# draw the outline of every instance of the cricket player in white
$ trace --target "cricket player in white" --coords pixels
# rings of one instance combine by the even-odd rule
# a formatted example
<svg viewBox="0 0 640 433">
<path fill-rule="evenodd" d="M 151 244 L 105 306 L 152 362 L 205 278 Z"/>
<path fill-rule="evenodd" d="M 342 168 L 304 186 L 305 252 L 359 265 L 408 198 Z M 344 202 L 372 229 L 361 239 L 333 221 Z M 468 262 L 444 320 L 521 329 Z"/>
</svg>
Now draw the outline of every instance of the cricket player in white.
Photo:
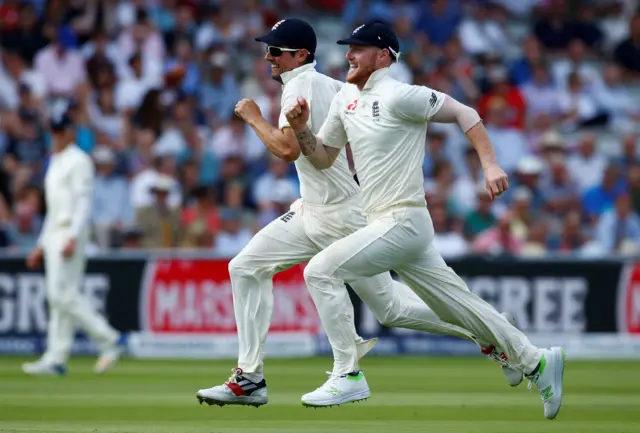
<svg viewBox="0 0 640 433">
<path fill-rule="evenodd" d="M 300 147 L 282 111 L 277 129 L 272 127 L 263 117 L 255 101 L 244 99 L 237 104 L 236 111 L 255 131 L 273 154 L 287 161 L 294 161 L 300 178 L 302 199 L 293 204 L 289 212 L 260 231 L 239 255 L 230 262 L 229 269 L 233 290 L 240 349 L 238 365 L 229 381 L 222 385 L 198 391 L 198 401 L 216 405 L 234 404 L 259 406 L 268 402 L 263 370 L 263 350 L 273 310 L 272 279 L 274 274 L 309 259 L 335 241 L 355 232 L 366 225 L 360 204 L 359 189 L 349 169 L 345 153 L 341 151 L 333 167 L 320 171 L 307 158 L 299 158 Z M 313 57 L 316 46 L 315 32 L 305 21 L 288 18 L 276 24 L 269 34 L 256 39 L 267 44 L 266 60 L 272 64 L 272 76 L 283 83 L 282 108 L 295 104 L 298 97 L 303 96 L 311 101 L 312 109 L 308 123 L 311 130 L 317 132 L 328 114 L 332 99 L 344 84 L 316 72 Z M 338 338 L 345 346 L 354 347 L 355 359 L 346 352 L 335 353 L 334 369 L 324 387 L 339 390 L 331 394 L 303 395 L 302 404 L 309 406 L 329 406 L 367 398 L 370 392 L 363 373 L 359 369 L 357 360 L 369 351 L 375 341 L 364 341 L 356 333 L 353 323 L 353 307 L 343 285 L 332 291 L 310 291 L 331 340 Z M 465 338 L 480 344 L 469 332 L 457 326 L 441 321 L 410 288 L 392 280 L 388 271 L 372 277 L 351 282 L 351 286 L 368 306 L 379 321 L 387 326 L 402 327 Z M 522 373 L 503 364 L 505 375 L 512 387 L 522 381 Z M 495 360 L 498 353 L 489 353 Z"/>
<path fill-rule="evenodd" d="M 399 44 L 396 36 L 388 26 L 379 22 L 371 22 L 356 29 L 349 38 L 337 42 L 349 46 L 346 58 L 350 64 L 347 83 L 333 100 L 328 117 L 316 135 L 309 127 L 310 105 L 315 101 L 301 97 L 286 114 L 290 127 L 294 129 L 303 155 L 316 168 L 327 169 L 335 163 L 346 143 L 350 143 L 361 187 L 361 193 L 367 226 L 344 238 L 334 242 L 311 260 L 305 270 L 305 279 L 311 292 L 336 293 L 345 281 L 349 283 L 393 269 L 444 321 L 461 326 L 482 340 L 495 342 L 505 353 L 511 364 L 536 383 L 544 403 L 545 418 L 555 418 L 561 406 L 564 365 L 564 353 L 561 348 L 537 349 L 525 336 L 485 301 L 470 292 L 463 281 L 444 261 L 433 245 L 434 228 L 425 202 L 421 167 L 424 157 L 427 122 L 457 123 L 478 152 L 484 171 L 487 189 L 493 198 L 508 189 L 507 176 L 499 165 L 486 131 L 476 111 L 441 93 L 422 86 L 413 86 L 396 81 L 388 75 L 389 65 L 398 58 Z M 353 347 L 334 337 L 327 331 L 331 344 L 339 346 L 338 351 L 350 351 L 353 367 L 357 368 L 357 354 Z M 331 390 L 320 388 L 315 393 L 326 394 Z"/>
<path fill-rule="evenodd" d="M 98 343 L 100 354 L 94 369 L 95 373 L 103 373 L 115 364 L 123 350 L 123 343 L 118 332 L 109 325 L 105 318 L 94 310 L 87 299 L 79 291 L 84 274 L 86 262 L 85 248 L 89 239 L 89 220 L 94 177 L 93 163 L 88 155 L 76 146 L 71 123 L 65 108 L 58 106 L 52 114 L 51 122 L 53 154 L 45 178 L 45 190 L 47 213 L 37 245 L 26 261 L 30 269 L 38 268 L 44 258 L 49 312 L 49 319 L 46 351 L 38 361 L 23 364 L 23 372 L 33 375 L 63 375 L 66 371 L 66 366 L 76 330 L 81 329 Z"/>
</svg>

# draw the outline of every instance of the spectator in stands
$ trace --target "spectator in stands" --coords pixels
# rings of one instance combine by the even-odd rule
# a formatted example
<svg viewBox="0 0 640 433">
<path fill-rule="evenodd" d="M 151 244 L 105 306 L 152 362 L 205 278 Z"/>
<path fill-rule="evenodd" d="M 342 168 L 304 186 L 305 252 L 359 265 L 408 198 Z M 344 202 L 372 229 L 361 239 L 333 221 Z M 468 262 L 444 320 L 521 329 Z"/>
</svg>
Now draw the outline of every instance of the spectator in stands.
<svg viewBox="0 0 640 433">
<path fill-rule="evenodd" d="M 487 104 L 484 117 L 489 136 L 495 148 L 498 160 L 504 170 L 508 173 L 513 173 L 519 163 L 528 153 L 528 147 L 523 133 L 518 129 L 513 127 L 511 122 L 510 111 L 505 100 L 499 97 L 493 97 Z"/>
<path fill-rule="evenodd" d="M 203 51 L 213 44 L 222 43 L 227 45 L 232 48 L 243 39 L 245 32 L 245 28 L 239 20 L 235 19 L 231 12 L 230 4 L 226 3 L 216 4 L 210 5 L 207 11 L 207 19 L 196 32 L 195 37 L 196 49 Z"/>
<path fill-rule="evenodd" d="M 102 248 L 109 248 L 113 245 L 119 231 L 133 222 L 133 210 L 129 199 L 130 195 L 127 180 L 115 173 L 116 155 L 114 151 L 107 146 L 99 145 L 93 152 L 93 157 L 96 168 L 96 177 L 94 181 L 94 190 L 92 208 L 92 221 L 98 245 Z"/>
<path fill-rule="evenodd" d="M 178 247 L 181 243 L 183 234 L 181 223 L 180 210 L 170 206 L 168 201 L 169 195 L 175 184 L 175 180 L 165 175 L 159 175 L 155 180 L 150 190 L 154 197 L 153 204 L 138 209 L 136 213 L 136 226 L 142 230 L 143 234 L 142 244 L 144 248 L 158 249 Z"/>
<path fill-rule="evenodd" d="M 41 189 L 33 185 L 29 185 L 22 190 L 17 196 L 17 200 L 14 206 L 13 218 L 9 228 L 8 234 L 11 245 L 26 251 L 32 248 L 36 245 L 39 236 L 43 221 L 44 211 L 44 197 Z"/>
<path fill-rule="evenodd" d="M 429 4 L 424 4 L 417 22 L 416 29 L 426 33 L 430 42 L 441 47 L 450 39 L 454 36 L 457 27 L 462 17 L 460 5 L 458 1 L 439 0 L 435 0 Z"/>
<path fill-rule="evenodd" d="M 616 62 L 626 69 L 629 78 L 638 79 L 640 76 L 640 14 L 636 14 L 631 20 L 629 28 L 630 28 L 630 37 L 618 45 L 615 50 L 614 55 Z"/>
<path fill-rule="evenodd" d="M 589 189 L 601 183 L 604 172 L 608 162 L 604 156 L 596 151 L 596 135 L 589 133 L 583 133 L 579 140 L 576 152 L 571 155 L 568 160 L 568 167 L 572 177 L 576 180 L 581 194 L 583 194 Z"/>
<path fill-rule="evenodd" d="M 495 225 L 496 219 L 492 211 L 492 201 L 485 187 L 480 185 L 476 188 L 477 202 L 477 208 L 469 213 L 464 220 L 464 228 L 463 228 L 465 239 L 472 240 L 479 234 Z"/>
<path fill-rule="evenodd" d="M 561 157 L 565 155 L 565 142 L 563 137 L 555 130 L 551 129 L 541 135 L 538 141 L 537 149 L 540 155 L 547 164 L 546 171 L 551 163 L 551 159 L 555 156 L 559 156 Z"/>
<path fill-rule="evenodd" d="M 615 164 L 611 164 L 605 169 L 601 184 L 590 189 L 584 194 L 583 201 L 584 210 L 592 221 L 597 221 L 598 217 L 613 207 L 618 197 L 626 193 L 627 186 L 625 180 L 621 178 L 619 169 Z"/>
<path fill-rule="evenodd" d="M 428 198 L 428 206 L 433 221 L 434 229 L 434 235 L 433 244 L 443 257 L 448 258 L 457 257 L 466 254 L 469 250 L 468 245 L 461 233 L 461 229 L 460 225 L 457 221 L 450 217 L 447 210 L 446 199 L 444 195 L 439 192 Z"/>
<path fill-rule="evenodd" d="M 529 229 L 534 222 L 540 218 L 540 213 L 533 210 L 531 206 L 532 194 L 529 189 L 523 186 L 518 186 L 513 192 L 513 198 L 510 204 L 509 212 L 512 214 L 512 234 L 519 239 L 526 241 L 529 237 Z"/>
<path fill-rule="evenodd" d="M 20 101 L 20 90 L 27 89 L 29 94 L 33 99 L 34 105 L 26 108 L 33 109 L 40 109 L 42 102 L 47 95 L 47 90 L 44 78 L 39 72 L 29 68 L 27 63 L 17 52 L 5 51 L 3 57 L 7 75 L 6 78 L 7 82 L 2 84 L 5 88 L 1 92 L 6 94 L 5 98 L 7 98 L 9 108 L 15 109 L 22 108 Z"/>
<path fill-rule="evenodd" d="M 583 43 L 586 47 L 595 52 L 599 52 L 603 42 L 603 33 L 600 29 L 598 24 L 595 19 L 596 17 L 596 7 L 583 2 L 577 9 L 577 19 L 572 23 L 574 36 Z"/>
<path fill-rule="evenodd" d="M 498 68 L 492 68 L 489 72 L 488 78 L 491 86 L 489 92 L 482 96 L 478 102 L 478 112 L 484 117 L 488 112 L 490 102 L 500 97 L 506 104 L 506 110 L 504 114 L 506 117 L 506 125 L 520 130 L 524 129 L 526 117 L 526 108 L 525 101 L 519 89 L 510 84 L 507 72 L 505 68 L 500 67 Z"/>
<path fill-rule="evenodd" d="M 152 189 L 160 176 L 166 181 L 167 177 L 171 179 L 171 186 L 169 189 L 169 195 L 167 201 L 168 206 L 172 208 L 178 207 L 181 202 L 181 192 L 178 184 L 174 179 L 176 167 L 174 159 L 166 156 L 157 156 L 153 158 L 152 165 L 139 173 L 132 179 L 130 187 L 131 193 L 131 203 L 134 209 L 137 209 L 150 206 L 156 201 Z"/>
<path fill-rule="evenodd" d="M 554 116 L 558 115 L 560 111 L 558 98 L 559 88 L 554 82 L 550 74 L 546 63 L 540 62 L 532 66 L 532 77 L 526 84 L 522 85 L 521 90 L 527 109 L 527 116 L 532 119 L 544 114 Z"/>
<path fill-rule="evenodd" d="M 576 182 L 572 179 L 566 165 L 566 161 L 564 156 L 560 154 L 553 154 L 549 160 L 549 176 L 543 178 L 541 185 L 541 189 L 543 193 L 544 207 L 545 211 L 555 216 L 561 216 L 573 209 L 580 209 L 581 206 L 579 192 Z"/>
<path fill-rule="evenodd" d="M 571 72 L 568 78 L 568 88 L 559 94 L 559 104 L 562 123 L 564 128 L 570 131 L 575 130 L 580 127 L 595 126 L 600 126 L 605 125 L 608 120 L 608 115 L 600 110 L 596 100 L 592 93 L 586 89 L 580 75 L 576 72 Z"/>
<path fill-rule="evenodd" d="M 194 60 L 191 43 L 187 36 L 181 36 L 176 39 L 172 52 L 174 56 L 166 62 L 165 70 L 171 70 L 175 68 L 183 68 L 185 75 L 180 88 L 181 91 L 189 95 L 195 94 L 198 89 L 200 82 L 200 74 L 199 67 Z"/>
<path fill-rule="evenodd" d="M 628 172 L 632 166 L 640 164 L 640 158 L 638 155 L 638 137 L 634 134 L 625 134 L 622 139 L 622 156 L 618 159 L 618 163 L 622 172 Z"/>
<path fill-rule="evenodd" d="M 637 251 L 640 246 L 640 217 L 632 210 L 630 195 L 625 192 L 618 195 L 615 201 L 615 208 L 608 211 L 603 214 L 598 223 L 596 230 L 596 239 L 600 245 L 609 253 L 617 252 L 622 253 L 631 250 Z"/>
<path fill-rule="evenodd" d="M 217 125 L 221 122 L 226 122 L 234 115 L 233 110 L 240 97 L 238 85 L 232 74 L 228 69 L 229 61 L 229 56 L 224 52 L 216 52 L 210 57 L 208 78 L 204 83 L 200 92 L 199 106 L 204 112 L 208 122 L 212 125 Z M 262 59 L 260 66 L 264 66 Z"/>
<path fill-rule="evenodd" d="M 524 257 L 542 257 L 548 253 L 547 242 L 549 234 L 549 223 L 544 220 L 537 220 L 532 222 L 527 239 L 519 254 Z"/>
<path fill-rule="evenodd" d="M 544 167 L 541 159 L 535 156 L 528 156 L 519 160 L 515 172 L 515 176 L 510 181 L 510 187 L 504 195 L 505 202 L 510 203 L 514 200 L 513 196 L 518 186 L 526 187 L 531 194 L 531 209 L 536 212 L 541 210 L 544 204 L 543 192 L 540 183 Z"/>
<path fill-rule="evenodd" d="M 123 59 L 130 59 L 136 52 L 140 52 L 142 58 L 144 74 L 154 77 L 159 77 L 162 73 L 162 68 L 165 56 L 165 49 L 164 42 L 160 34 L 152 25 L 147 13 L 143 8 L 136 11 L 135 22 L 122 31 L 117 41 L 119 51 Z"/>
<path fill-rule="evenodd" d="M 482 167 L 477 153 L 473 147 L 469 147 L 465 152 L 465 170 L 460 173 L 455 180 L 450 193 L 451 197 L 454 202 L 459 204 L 459 208 L 460 216 L 464 217 L 466 215 L 477 208 L 478 187 L 484 187 L 484 179 Z"/>
<path fill-rule="evenodd" d="M 569 18 L 566 3 L 561 1 L 549 2 L 547 8 L 543 12 L 543 16 L 534 24 L 534 32 L 537 38 L 548 50 L 557 52 L 565 50 L 569 44 L 571 40 L 575 37 L 574 28 Z"/>
<path fill-rule="evenodd" d="M 115 90 L 115 105 L 118 111 L 128 111 L 132 112 L 139 107 L 148 91 L 161 85 L 161 83 L 158 78 L 151 75 L 144 75 L 142 57 L 140 53 L 136 52 L 128 59 L 128 67 L 123 77 L 119 80 Z"/>
<path fill-rule="evenodd" d="M 299 186 L 288 176 L 289 168 L 288 163 L 274 156 L 270 156 L 269 170 L 257 179 L 254 186 L 254 200 L 258 207 L 260 214 L 259 219 L 267 223 L 271 221 L 286 210 L 281 204 L 283 204 L 288 208 L 299 196 Z"/>
<path fill-rule="evenodd" d="M 634 127 L 636 123 L 640 121 L 640 108 L 635 100 L 629 93 L 629 89 L 622 81 L 622 71 L 620 67 L 614 64 L 609 64 L 604 67 L 602 84 L 596 88 L 596 99 L 601 109 L 605 111 L 609 116 L 609 120 L 615 129 L 630 129 Z"/>
<path fill-rule="evenodd" d="M 191 195 L 195 200 L 182 210 L 182 221 L 188 236 L 191 231 L 192 226 L 198 224 L 203 223 L 206 230 L 215 234 L 220 230 L 220 212 L 217 206 L 214 190 L 210 187 L 205 185 L 199 185 L 192 191 Z"/>
<path fill-rule="evenodd" d="M 565 215 L 563 219 L 563 223 L 560 235 L 558 251 L 562 252 L 573 253 L 577 252 L 583 248 L 587 243 L 587 239 L 583 230 L 582 225 L 581 216 L 579 210 L 572 210 Z"/>
<path fill-rule="evenodd" d="M 640 165 L 636 164 L 629 167 L 627 176 L 628 182 L 629 193 L 632 203 L 633 210 L 636 214 L 640 215 Z"/>
<path fill-rule="evenodd" d="M 205 138 L 205 131 L 201 130 L 195 122 L 196 114 L 194 100 L 181 92 L 171 108 L 171 120 L 165 123 L 165 130 L 158 139 L 155 145 L 155 151 L 159 154 L 177 157 L 186 153 L 188 149 L 194 150 L 203 148 Z"/>
<path fill-rule="evenodd" d="M 242 218 L 241 212 L 229 209 L 224 209 L 221 214 L 222 220 L 222 227 L 215 240 L 214 253 L 222 257 L 231 258 L 238 254 L 247 244 L 251 239 L 253 234 L 251 230 L 242 226 L 241 218 Z"/>
<path fill-rule="evenodd" d="M 491 19 L 487 5 L 479 4 L 475 4 L 472 8 L 472 12 L 463 19 L 458 29 L 458 34 L 463 47 L 466 52 L 473 55 L 482 55 L 491 52 L 502 52 L 508 47 L 508 39 L 504 30 L 499 22 Z"/>
<path fill-rule="evenodd" d="M 253 207 L 253 199 L 250 186 L 251 180 L 245 163 L 243 159 L 237 155 L 233 155 L 223 159 L 221 166 L 220 175 L 215 185 L 217 197 L 221 197 L 226 204 L 227 198 L 227 188 L 232 185 L 240 186 L 242 193 L 241 207 Z"/>
<path fill-rule="evenodd" d="M 512 216 L 507 212 L 500 216 L 496 226 L 481 233 L 474 241 L 472 245 L 473 250 L 477 253 L 483 254 L 502 255 L 516 255 L 524 248 L 524 242 L 512 233 Z"/>
<path fill-rule="evenodd" d="M 86 79 L 86 72 L 84 59 L 80 53 L 76 50 L 78 42 L 76 36 L 70 28 L 66 27 L 61 27 L 57 32 L 53 41 L 48 45 L 36 54 L 34 64 L 35 70 L 43 77 L 46 84 L 47 92 L 50 96 L 57 96 L 70 97 L 77 86 L 83 83 Z"/>
<path fill-rule="evenodd" d="M 26 168 L 35 181 L 43 172 L 43 164 L 46 154 L 44 131 L 39 119 L 37 112 L 30 110 L 22 109 L 18 115 L 18 122 L 10 129 L 8 143 L 4 155 L 3 167 L 11 175 L 15 175 L 17 171 L 20 167 Z"/>
<path fill-rule="evenodd" d="M 515 85 L 520 86 L 529 82 L 533 78 L 534 72 L 534 67 L 545 62 L 539 42 L 534 36 L 530 35 L 523 38 L 522 45 L 523 56 L 511 65 L 509 75 Z"/>
<path fill-rule="evenodd" d="M 0 24 L 1 38 L 1 45 L 12 51 L 16 51 L 27 64 L 31 64 L 37 52 L 46 46 L 49 42 L 42 31 L 42 27 L 38 20 L 35 9 L 32 4 L 27 4 L 20 5 L 20 10 L 16 24 L 13 28 Z"/>
</svg>

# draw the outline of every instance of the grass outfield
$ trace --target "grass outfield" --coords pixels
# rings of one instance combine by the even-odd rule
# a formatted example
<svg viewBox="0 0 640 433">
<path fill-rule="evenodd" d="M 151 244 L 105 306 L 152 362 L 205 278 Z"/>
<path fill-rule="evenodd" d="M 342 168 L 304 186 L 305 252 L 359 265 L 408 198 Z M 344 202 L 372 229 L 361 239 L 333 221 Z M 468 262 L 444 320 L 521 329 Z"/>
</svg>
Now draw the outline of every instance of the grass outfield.
<svg viewBox="0 0 640 433">
<path fill-rule="evenodd" d="M 98 378 L 91 373 L 93 359 L 73 359 L 66 378 L 28 378 L 19 371 L 22 358 L 0 358 L 0 432 L 65 433 L 85 432 L 92 433 L 365 433 L 435 432 L 440 433 L 623 433 L 640 432 L 640 362 L 590 362 L 568 361 L 565 373 L 565 403 L 556 421 L 543 420 L 541 401 L 537 392 L 527 392 L 526 381 L 514 390 L 507 386 L 498 367 L 481 358 L 393 358 L 371 357 L 364 360 L 362 365 L 372 389 L 372 398 L 366 402 L 327 409 L 306 409 L 299 404 L 301 395 L 314 389 L 326 379 L 324 373 L 330 366 L 329 359 L 269 360 L 267 367 L 270 403 L 260 408 L 198 405 L 195 394 L 198 389 L 219 384 L 227 377 L 234 362 L 170 361 L 145 361 L 126 359 L 107 375 Z"/>
</svg>

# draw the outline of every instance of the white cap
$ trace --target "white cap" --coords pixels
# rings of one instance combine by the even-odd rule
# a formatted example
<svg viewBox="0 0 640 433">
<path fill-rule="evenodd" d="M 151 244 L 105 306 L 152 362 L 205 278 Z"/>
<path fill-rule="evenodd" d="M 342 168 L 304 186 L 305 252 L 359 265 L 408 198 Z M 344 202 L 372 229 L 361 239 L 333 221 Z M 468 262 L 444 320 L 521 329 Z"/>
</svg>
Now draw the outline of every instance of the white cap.
<svg viewBox="0 0 640 433">
<path fill-rule="evenodd" d="M 518 163 L 517 168 L 517 172 L 521 174 L 540 174 L 543 169 L 543 164 L 539 157 L 533 156 L 528 156 L 521 159 Z"/>
<path fill-rule="evenodd" d="M 228 54 L 224 52 L 219 51 L 214 53 L 213 53 L 210 58 L 210 65 L 214 67 L 224 68 L 224 67 L 228 66 L 229 62 L 229 56 Z"/>
<path fill-rule="evenodd" d="M 564 148 L 564 140 L 562 136 L 558 132 L 554 130 L 549 130 L 542 135 L 539 140 L 539 144 L 541 148 L 546 149 L 553 148 L 557 148 L 561 149 Z"/>
<path fill-rule="evenodd" d="M 98 164 L 110 164 L 114 163 L 116 158 L 113 150 L 108 147 L 104 145 L 97 145 L 92 154 L 94 161 Z"/>
<path fill-rule="evenodd" d="M 157 192 L 168 192 L 173 188 L 174 181 L 171 177 L 164 175 L 158 175 L 152 187 L 152 191 Z"/>
</svg>

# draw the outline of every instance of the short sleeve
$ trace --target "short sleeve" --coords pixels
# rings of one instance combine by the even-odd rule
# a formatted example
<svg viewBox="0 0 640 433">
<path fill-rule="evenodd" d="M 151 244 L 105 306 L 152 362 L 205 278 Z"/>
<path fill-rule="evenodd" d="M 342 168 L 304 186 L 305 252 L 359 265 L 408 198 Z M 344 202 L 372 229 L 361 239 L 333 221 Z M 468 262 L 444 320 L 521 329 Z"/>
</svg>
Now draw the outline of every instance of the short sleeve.
<svg viewBox="0 0 640 433">
<path fill-rule="evenodd" d="M 285 114 L 287 110 L 297 102 L 297 98 L 301 96 L 310 102 L 309 93 L 309 84 L 304 82 L 303 80 L 298 79 L 292 81 L 285 86 L 284 85 L 281 101 L 281 110 L 278 125 L 279 129 L 285 128 L 290 126 Z M 312 121 L 310 116 L 308 123 L 309 128 L 312 129 L 311 123 Z"/>
<path fill-rule="evenodd" d="M 424 86 L 402 84 L 393 89 L 393 109 L 398 116 L 403 119 L 416 122 L 425 122 L 430 120 L 441 108 L 445 100 L 445 94 Z"/>
<path fill-rule="evenodd" d="M 317 135 L 322 141 L 324 145 L 335 148 L 342 149 L 346 144 L 348 140 L 340 114 L 339 108 L 340 104 L 339 98 L 340 92 L 333 99 L 326 119 Z"/>
</svg>

